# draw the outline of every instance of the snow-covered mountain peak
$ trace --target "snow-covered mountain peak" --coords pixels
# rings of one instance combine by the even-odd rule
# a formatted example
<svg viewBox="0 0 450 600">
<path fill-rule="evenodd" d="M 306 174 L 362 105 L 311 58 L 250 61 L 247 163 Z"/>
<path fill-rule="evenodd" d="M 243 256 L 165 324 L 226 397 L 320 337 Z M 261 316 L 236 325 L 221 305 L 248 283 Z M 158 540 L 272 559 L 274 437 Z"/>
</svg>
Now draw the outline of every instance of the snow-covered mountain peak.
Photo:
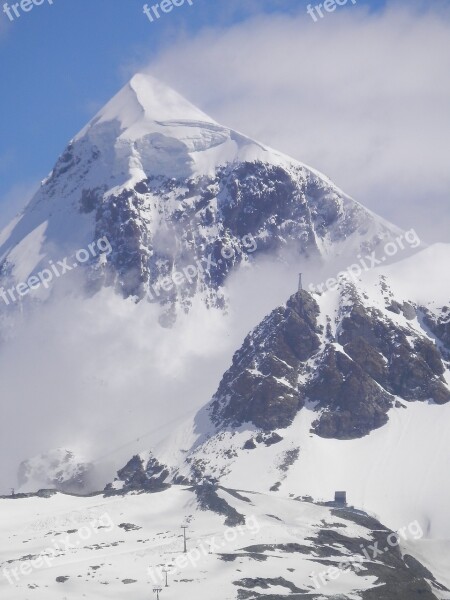
<svg viewBox="0 0 450 600">
<path fill-rule="evenodd" d="M 52 260 L 57 262 L 95 244 L 95 240 L 109 239 L 111 250 L 105 261 L 94 255 L 77 273 L 88 271 L 91 290 L 113 285 L 126 296 L 147 297 L 171 311 L 169 322 L 181 311 L 189 310 L 193 298 L 198 296 L 209 306 L 224 307 L 228 275 L 251 263 L 266 260 L 328 264 L 338 259 L 347 264 L 357 254 L 375 251 L 398 234 L 398 230 L 375 215 L 340 190 L 324 176 L 298 161 L 217 123 L 172 89 L 148 75 L 139 74 L 132 78 L 69 144 L 19 220 L 7 230 L 0 246 L 0 275 L 9 289 L 32 276 Z M 182 279 L 182 284 L 172 282 L 172 278 L 185 269 L 193 270 L 195 264 L 195 277 Z"/>
<path fill-rule="evenodd" d="M 250 160 L 286 161 L 286 157 L 219 124 L 173 89 L 148 74 L 139 73 L 132 78 L 98 113 L 75 137 L 69 147 L 85 165 L 91 160 L 93 146 L 96 155 L 106 159 L 109 167 L 108 173 L 111 182 L 108 186 L 115 192 L 132 188 L 138 182 L 150 176 L 168 177 L 177 179 L 215 174 L 217 168 L 236 161 Z M 103 175 L 99 184 L 105 182 Z"/>
<path fill-rule="evenodd" d="M 138 73 L 130 80 L 128 86 L 134 92 L 147 117 L 155 121 L 188 120 L 217 124 L 215 121 L 173 89 L 148 74 Z"/>
<path fill-rule="evenodd" d="M 174 90 L 150 75 L 142 73 L 138 73 L 102 108 L 92 120 L 74 139 L 82 138 L 91 128 L 108 122 L 117 121 L 122 129 L 121 137 L 136 140 L 153 131 L 158 130 L 166 121 L 173 124 L 191 121 L 196 124 L 217 125 L 216 122 Z"/>
</svg>

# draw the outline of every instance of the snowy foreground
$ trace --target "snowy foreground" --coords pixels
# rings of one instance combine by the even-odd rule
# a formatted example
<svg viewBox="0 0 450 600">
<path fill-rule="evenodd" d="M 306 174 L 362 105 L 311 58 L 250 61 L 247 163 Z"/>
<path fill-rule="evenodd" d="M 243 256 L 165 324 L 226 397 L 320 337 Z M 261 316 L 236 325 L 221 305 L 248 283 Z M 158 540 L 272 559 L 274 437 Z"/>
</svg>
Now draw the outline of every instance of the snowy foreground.
<svg viewBox="0 0 450 600">
<path fill-rule="evenodd" d="M 404 598 L 430 598 L 450 598 L 430 573 L 408 555 L 426 554 L 422 531 L 418 523 L 407 523 L 399 538 L 401 553 L 395 536 L 366 514 L 349 509 L 334 508 L 294 499 L 280 499 L 270 495 L 219 489 L 210 493 L 182 486 L 174 486 L 158 493 L 105 497 L 101 495 L 81 498 L 57 493 L 46 497 L 30 497 L 0 500 L 2 518 L 0 556 L 2 575 L 0 582 L 0 597 L 15 600 L 114 599 L 125 598 L 144 599 L 154 597 L 153 588 L 162 586 L 161 598 L 211 599 L 260 598 Z M 187 553 L 183 554 L 183 537 L 181 525 L 187 525 Z M 165 587 L 163 568 L 167 569 L 169 587 Z M 334 565 L 341 565 L 345 570 L 337 570 Z M 435 547 L 440 554 L 445 549 Z"/>
</svg>

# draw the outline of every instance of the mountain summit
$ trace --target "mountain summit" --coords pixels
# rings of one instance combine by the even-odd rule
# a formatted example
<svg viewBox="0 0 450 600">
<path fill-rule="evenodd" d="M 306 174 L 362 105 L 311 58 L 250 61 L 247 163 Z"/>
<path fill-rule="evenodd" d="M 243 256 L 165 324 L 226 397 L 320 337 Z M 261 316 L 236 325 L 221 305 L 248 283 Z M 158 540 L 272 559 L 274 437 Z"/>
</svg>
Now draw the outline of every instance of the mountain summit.
<svg viewBox="0 0 450 600">
<path fill-rule="evenodd" d="M 114 120 L 118 120 L 124 130 L 129 130 L 134 127 L 135 139 L 142 136 L 146 128 L 149 133 L 151 129 L 151 123 L 158 124 L 158 122 L 184 120 L 197 121 L 217 125 L 212 119 L 171 88 L 148 74 L 138 73 L 106 104 L 92 120 L 85 129 L 89 129 L 96 124 Z M 84 133 L 84 129 L 79 135 L 81 138 Z M 141 129 L 137 130 L 140 125 Z"/>
<path fill-rule="evenodd" d="M 397 229 L 376 216 L 344 193 L 319 172 L 264 145 L 217 123 L 173 90 L 148 75 L 138 74 L 113 98 L 69 144 L 27 208 L 2 234 L 0 249 L 0 275 L 5 285 L 17 285 L 52 260 L 57 261 L 106 236 L 113 248 L 106 261 L 94 256 L 81 268 L 94 291 L 105 285 L 115 287 L 120 294 L 159 303 L 173 319 L 179 310 L 188 311 L 194 297 L 199 296 L 210 306 L 221 306 L 225 303 L 224 287 L 230 272 L 263 258 L 277 259 L 288 256 L 295 261 L 313 259 L 322 264 L 340 257 L 376 250 L 398 233 Z M 195 275 L 168 285 L 177 273 L 195 266 Z"/>
</svg>

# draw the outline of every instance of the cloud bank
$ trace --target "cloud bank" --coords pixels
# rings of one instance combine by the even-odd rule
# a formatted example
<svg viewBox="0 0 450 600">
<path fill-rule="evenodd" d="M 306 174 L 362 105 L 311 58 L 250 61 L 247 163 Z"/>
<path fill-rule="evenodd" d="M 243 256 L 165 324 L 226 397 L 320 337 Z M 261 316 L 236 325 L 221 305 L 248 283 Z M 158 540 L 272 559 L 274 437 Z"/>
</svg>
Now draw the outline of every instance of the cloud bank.
<svg viewBox="0 0 450 600">
<path fill-rule="evenodd" d="M 273 15 L 260 16 L 226 29 L 209 29 L 190 39 L 185 38 L 159 54 L 148 67 L 153 74 L 170 84 L 220 122 L 262 141 L 322 171 L 348 193 L 379 214 L 406 229 L 414 227 L 425 241 L 449 241 L 448 212 L 450 189 L 450 115 L 448 108 L 450 97 L 450 26 L 449 7 L 439 3 L 424 9 L 413 3 L 408 6 L 394 4 L 380 13 L 371 13 L 361 4 L 333 13 L 315 24 L 307 15 L 303 6 L 296 17 Z"/>
</svg>

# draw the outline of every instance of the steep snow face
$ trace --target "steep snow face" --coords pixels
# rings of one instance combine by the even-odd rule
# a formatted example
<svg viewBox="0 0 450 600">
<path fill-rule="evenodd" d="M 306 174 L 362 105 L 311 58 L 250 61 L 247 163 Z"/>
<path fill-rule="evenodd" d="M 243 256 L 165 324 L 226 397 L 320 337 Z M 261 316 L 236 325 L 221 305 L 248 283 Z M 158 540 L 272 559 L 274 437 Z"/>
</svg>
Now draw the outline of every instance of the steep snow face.
<svg viewBox="0 0 450 600">
<path fill-rule="evenodd" d="M 450 245 L 438 245 L 393 266 L 378 269 L 353 282 L 342 281 L 336 290 L 312 297 L 305 292 L 294 295 L 285 307 L 278 308 L 248 336 L 225 375 L 211 403 L 177 433 L 155 448 L 151 457 L 143 455 L 144 465 L 157 461 L 172 473 L 164 481 L 213 479 L 234 487 L 248 487 L 266 492 L 270 490 L 283 495 L 300 494 L 326 499 L 337 489 L 346 489 L 354 505 L 374 513 L 391 527 L 400 528 L 403 522 L 418 519 L 430 537 L 450 536 L 446 507 L 450 498 L 450 487 L 443 477 L 450 455 L 445 439 L 450 407 L 450 284 L 443 275 L 450 259 Z M 425 290 L 432 292 L 429 301 Z"/>
<path fill-rule="evenodd" d="M 384 526 L 363 513 L 343 508 L 336 509 L 294 499 L 277 498 L 273 495 L 208 487 L 194 489 L 181 486 L 174 486 L 159 493 L 77 498 L 56 494 L 49 497 L 32 497 L 0 500 L 1 512 L 5 517 L 0 524 L 0 594 L 10 600 L 29 598 L 44 600 L 77 599 L 84 596 L 97 599 L 149 598 L 154 587 L 162 587 L 161 599 L 187 598 L 227 600 L 238 598 L 267 598 L 281 600 L 287 597 L 306 597 L 312 600 L 343 598 L 369 600 L 379 599 L 380 586 L 385 600 L 434 600 L 445 597 L 445 579 L 436 577 L 411 557 L 422 551 L 422 532 L 416 523 L 409 524 L 398 538 Z M 180 525 L 187 525 L 187 553 L 183 554 L 183 536 Z M 373 558 L 372 547 L 386 550 Z"/>
<path fill-rule="evenodd" d="M 104 106 L 92 120 L 75 138 L 76 140 L 81 138 L 96 125 L 106 122 L 117 120 L 123 132 L 121 138 L 135 141 L 147 133 L 153 132 L 160 122 L 169 121 L 175 122 L 184 120 L 213 125 L 217 125 L 216 122 L 173 90 L 149 75 L 137 74 L 130 81 L 115 97 Z"/>
<path fill-rule="evenodd" d="M 212 174 L 218 164 L 224 164 L 234 157 L 245 144 L 245 137 L 238 141 L 229 129 L 221 126 L 174 91 L 148 75 L 138 74 L 112 99 L 74 139 L 74 144 L 80 142 L 83 147 L 95 145 L 103 155 L 108 150 L 113 152 L 112 177 L 128 176 L 127 185 L 132 185 L 152 175 L 179 178 L 203 174 Z M 247 144 L 257 145 L 248 140 Z"/>
<path fill-rule="evenodd" d="M 269 257 L 289 256 L 294 260 L 316 259 L 325 262 L 377 249 L 399 231 L 347 196 L 320 173 L 272 149 L 218 124 L 175 92 L 147 75 L 138 74 L 120 91 L 69 144 L 36 195 L 20 217 L 0 238 L 0 268 L 2 284 L 9 289 L 54 262 L 71 257 L 105 235 L 113 249 L 106 259 L 93 254 L 78 268 L 75 286 L 80 287 L 80 272 L 86 273 L 92 291 L 103 285 L 114 285 L 126 296 L 144 297 L 175 309 L 189 310 L 193 296 L 200 295 L 208 305 L 223 306 L 225 295 L 223 288 L 231 271 Z M 195 276 L 180 276 L 180 271 L 194 269 Z"/>
</svg>

